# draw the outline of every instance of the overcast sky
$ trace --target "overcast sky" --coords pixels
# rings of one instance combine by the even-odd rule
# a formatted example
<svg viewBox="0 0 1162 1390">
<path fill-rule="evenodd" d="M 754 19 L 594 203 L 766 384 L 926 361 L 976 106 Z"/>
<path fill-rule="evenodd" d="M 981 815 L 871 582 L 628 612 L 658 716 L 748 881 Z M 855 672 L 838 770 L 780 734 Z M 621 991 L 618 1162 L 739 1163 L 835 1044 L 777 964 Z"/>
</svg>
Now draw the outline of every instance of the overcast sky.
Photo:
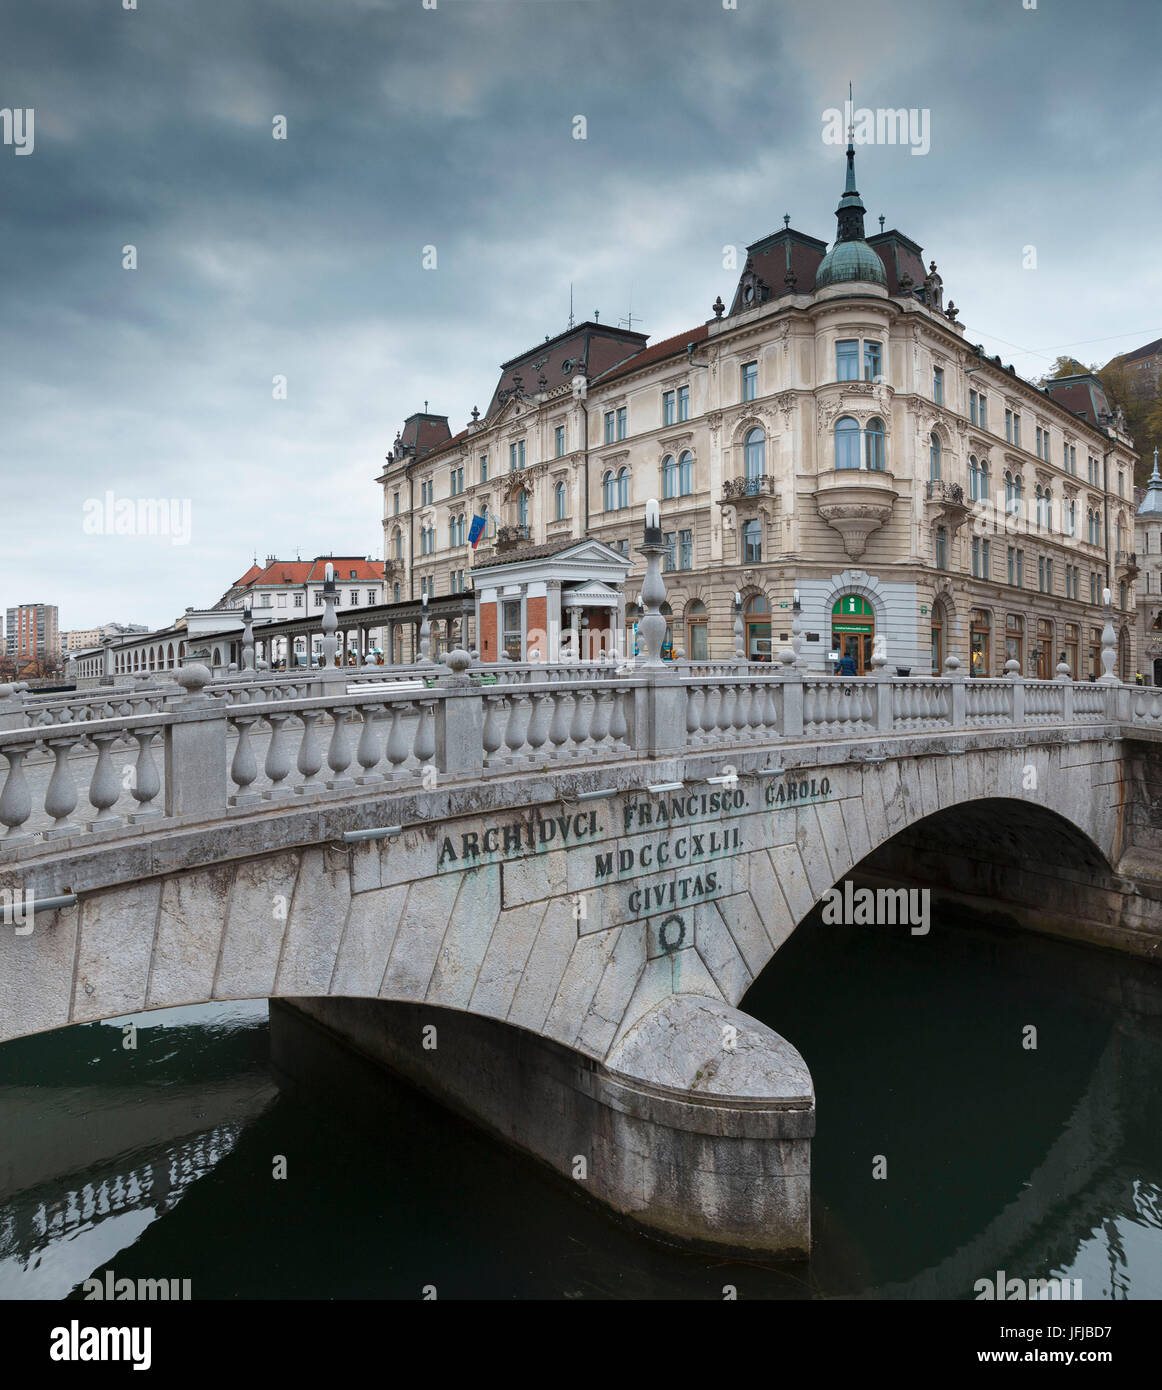
<svg viewBox="0 0 1162 1390">
<path fill-rule="evenodd" d="M 492 395 L 500 362 L 565 329 L 572 280 L 577 318 L 634 319 L 655 340 L 704 321 L 717 294 L 729 301 L 737 274 L 723 269 L 723 245 L 753 242 L 782 223 L 832 241 L 844 159 L 823 137 L 824 111 L 842 105 L 851 78 L 857 107 L 927 110 L 931 149 L 862 145 L 856 161 L 871 232 L 880 213 L 933 256 L 972 340 L 1033 377 L 1061 351 L 1099 362 L 1162 335 L 1161 6 L 1158 0 L 971 0 L 736 0 L 491 0 L 251 0 L 72 0 L 4 6 L 0 108 L 35 110 L 31 154 L 0 144 L 0 604 L 56 602 L 64 629 L 119 619 L 159 625 L 216 599 L 258 554 L 383 553 L 377 472 L 404 417 L 427 402 L 457 429 Z M 86 501 L 173 498 L 190 540 L 86 532 Z M 138 269 L 122 269 L 124 245 L 137 247 Z M 421 269 L 426 245 L 437 248 L 438 269 Z M 286 400 L 272 399 L 274 376 L 286 376 Z M 287 139 L 271 138 L 274 117 L 286 117 Z M 573 139 L 575 115 L 586 117 L 587 139 Z"/>
</svg>

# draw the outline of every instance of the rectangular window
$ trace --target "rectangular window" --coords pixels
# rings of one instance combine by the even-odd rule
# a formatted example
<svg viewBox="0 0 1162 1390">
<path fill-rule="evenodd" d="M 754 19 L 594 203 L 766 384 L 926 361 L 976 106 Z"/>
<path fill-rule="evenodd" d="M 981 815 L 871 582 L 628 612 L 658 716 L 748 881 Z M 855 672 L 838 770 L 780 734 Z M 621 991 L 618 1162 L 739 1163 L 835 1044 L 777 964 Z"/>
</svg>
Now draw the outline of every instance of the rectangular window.
<svg viewBox="0 0 1162 1390">
<path fill-rule="evenodd" d="M 313 595 L 314 607 L 324 607 L 324 599 L 321 591 L 315 591 Z"/>
<path fill-rule="evenodd" d="M 1016 550 L 1016 587 L 1023 587 L 1023 550 Z"/>
<path fill-rule="evenodd" d="M 933 372 L 933 399 L 935 403 L 944 405 L 944 369 L 936 367 Z"/>
<path fill-rule="evenodd" d="M 367 601 L 369 605 L 374 603 L 378 596 L 374 589 L 368 589 L 367 594 Z"/>
<path fill-rule="evenodd" d="M 665 549 L 663 556 L 663 565 L 662 567 L 664 571 L 672 571 L 675 567 L 675 555 L 676 533 L 666 533 L 663 537 L 663 542 Z"/>
<path fill-rule="evenodd" d="M 672 390 L 663 392 L 662 398 L 663 408 L 663 425 L 666 426 L 672 425 L 675 421 L 675 392 Z"/>
<path fill-rule="evenodd" d="M 502 637 L 503 651 L 514 661 L 521 661 L 523 657 L 523 638 L 521 622 L 521 600 L 505 600 L 502 605 L 502 618 L 503 622 Z"/>
<path fill-rule="evenodd" d="M 1014 584 L 1015 566 L 1015 551 L 1013 547 L 1007 547 L 1007 578 L 1010 585 Z"/>
<path fill-rule="evenodd" d="M 837 340 L 836 345 L 836 381 L 849 381 L 858 380 L 859 374 L 859 340 Z"/>
<path fill-rule="evenodd" d="M 353 606 L 359 606 L 359 592 L 356 588 L 350 591 L 350 604 Z"/>
<path fill-rule="evenodd" d="M 985 539 L 982 544 L 981 578 L 989 579 L 991 575 L 990 556 L 990 541 Z"/>
<path fill-rule="evenodd" d="M 614 442 L 614 436 L 615 416 L 613 411 L 607 411 L 604 415 L 604 442 L 607 444 Z"/>
<path fill-rule="evenodd" d="M 978 398 L 976 392 L 970 390 L 969 394 L 970 414 L 970 423 L 974 425 L 978 424 L 978 410 L 977 406 Z"/>
<path fill-rule="evenodd" d="M 971 570 L 973 577 L 980 577 L 980 537 L 972 537 L 971 556 Z"/>
<path fill-rule="evenodd" d="M 982 429 L 988 429 L 987 408 L 987 397 L 982 393 L 978 393 L 979 424 Z"/>
<path fill-rule="evenodd" d="M 627 407 L 619 407 L 616 412 L 616 436 L 617 440 L 624 440 L 627 436 Z"/>
<path fill-rule="evenodd" d="M 398 516 L 400 511 L 400 495 L 397 490 L 393 495 L 393 515 Z"/>
<path fill-rule="evenodd" d="M 1013 413 L 1013 443 L 1019 447 L 1021 443 L 1021 418 L 1019 413 Z"/>
<path fill-rule="evenodd" d="M 1124 486 L 1125 476 L 1123 472 L 1119 470 L 1118 477 L 1118 496 L 1124 496 Z"/>
<path fill-rule="evenodd" d="M 677 397 L 678 411 L 678 422 L 684 422 L 689 419 L 689 386 L 683 386 L 678 389 Z"/>
<path fill-rule="evenodd" d="M 559 458 L 565 454 L 565 425 L 558 425 L 555 430 L 555 455 Z"/>
<path fill-rule="evenodd" d="M 864 348 L 864 378 L 868 381 L 875 381 L 881 378 L 882 372 L 881 344 L 873 341 L 865 341 Z"/>
<path fill-rule="evenodd" d="M 1013 438 L 1013 415 L 1011 410 L 1006 409 L 1005 414 L 1005 437 L 1008 442 L 1012 442 Z"/>
<path fill-rule="evenodd" d="M 681 530 L 679 534 L 679 568 L 686 570 L 693 568 L 693 530 Z"/>
<path fill-rule="evenodd" d="M 753 401 L 757 396 L 757 362 L 750 362 L 743 365 L 741 370 L 742 390 L 742 398 L 743 402 Z"/>
<path fill-rule="evenodd" d="M 488 454 L 483 454 L 480 458 L 480 483 L 488 482 Z"/>
<path fill-rule="evenodd" d="M 301 608 L 304 606 L 303 601 L 303 593 L 295 593 L 294 598 L 294 607 Z"/>
</svg>

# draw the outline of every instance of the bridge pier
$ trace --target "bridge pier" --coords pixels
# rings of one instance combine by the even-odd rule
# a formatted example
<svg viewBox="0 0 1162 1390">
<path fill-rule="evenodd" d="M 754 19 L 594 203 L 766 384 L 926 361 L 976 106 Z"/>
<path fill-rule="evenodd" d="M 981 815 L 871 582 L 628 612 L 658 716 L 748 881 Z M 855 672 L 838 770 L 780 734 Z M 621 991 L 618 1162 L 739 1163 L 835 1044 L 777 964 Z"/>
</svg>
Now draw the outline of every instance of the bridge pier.
<svg viewBox="0 0 1162 1390">
<path fill-rule="evenodd" d="M 812 1082 L 797 1050 L 770 1029 L 719 1000 L 695 995 L 670 995 L 628 1029 L 604 1062 L 500 1020 L 425 1005 L 330 997 L 271 1000 L 271 1049 L 275 1067 L 293 1077 L 305 1066 L 298 1023 L 303 1017 L 435 1097 L 486 1131 L 545 1164 L 585 1195 L 651 1236 L 700 1249 L 804 1259 L 810 1250 L 810 1145 L 815 1119 Z"/>
</svg>

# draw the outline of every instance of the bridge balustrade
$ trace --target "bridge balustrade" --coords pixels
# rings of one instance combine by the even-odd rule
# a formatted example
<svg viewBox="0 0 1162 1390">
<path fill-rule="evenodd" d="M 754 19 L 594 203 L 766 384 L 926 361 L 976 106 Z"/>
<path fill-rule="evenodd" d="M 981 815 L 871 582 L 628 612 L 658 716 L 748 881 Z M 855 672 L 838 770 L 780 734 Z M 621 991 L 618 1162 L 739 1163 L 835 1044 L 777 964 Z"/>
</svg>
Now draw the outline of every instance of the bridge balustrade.
<svg viewBox="0 0 1162 1390">
<path fill-rule="evenodd" d="M 808 676 L 798 665 L 737 662 L 648 665 L 501 663 L 452 668 L 434 663 L 270 674 L 258 672 L 212 682 L 204 668 L 185 666 L 165 685 L 114 687 L 76 697 L 31 697 L 19 687 L 0 687 L 0 755 L 6 763 L 0 791 L 0 863 L 177 825 L 230 821 L 234 816 L 393 789 L 425 789 L 452 779 L 480 779 L 557 766 L 673 756 L 696 750 L 903 734 L 1114 722 L 1131 729 L 1162 731 L 1162 691 L 1106 681 L 967 679 L 954 666 L 940 678 Z M 93 811 L 77 812 L 83 794 Z"/>
</svg>

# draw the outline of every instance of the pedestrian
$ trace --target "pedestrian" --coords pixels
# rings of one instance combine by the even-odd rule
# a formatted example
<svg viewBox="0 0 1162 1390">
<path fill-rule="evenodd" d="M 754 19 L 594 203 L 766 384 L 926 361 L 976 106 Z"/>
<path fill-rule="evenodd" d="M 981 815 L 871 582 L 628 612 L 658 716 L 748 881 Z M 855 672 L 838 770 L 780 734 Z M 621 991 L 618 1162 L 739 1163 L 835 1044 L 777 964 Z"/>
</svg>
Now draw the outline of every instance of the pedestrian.
<svg viewBox="0 0 1162 1390">
<path fill-rule="evenodd" d="M 855 676 L 857 672 L 856 664 L 849 651 L 846 651 L 839 662 L 836 674 L 843 677 L 850 676 Z"/>
</svg>

